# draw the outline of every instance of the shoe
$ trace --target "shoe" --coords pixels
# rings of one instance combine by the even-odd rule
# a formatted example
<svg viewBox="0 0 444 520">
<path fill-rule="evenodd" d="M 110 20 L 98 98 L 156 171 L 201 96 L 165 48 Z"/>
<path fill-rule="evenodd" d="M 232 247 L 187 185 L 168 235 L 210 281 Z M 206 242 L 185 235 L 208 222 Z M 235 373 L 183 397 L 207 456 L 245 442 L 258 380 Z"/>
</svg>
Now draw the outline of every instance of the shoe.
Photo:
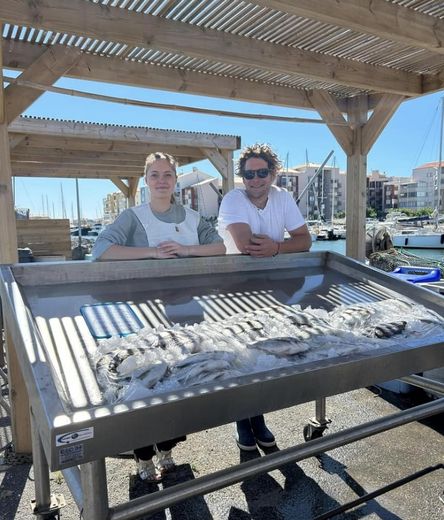
<svg viewBox="0 0 444 520">
<path fill-rule="evenodd" d="M 156 447 L 157 461 L 156 467 L 162 476 L 176 469 L 176 464 L 172 456 L 172 450 L 166 451 L 158 451 Z"/>
<path fill-rule="evenodd" d="M 255 437 L 251 428 L 249 419 L 244 419 L 236 422 L 236 442 L 238 446 L 241 450 L 248 451 L 252 451 L 256 450 L 256 442 Z"/>
<path fill-rule="evenodd" d="M 137 468 L 139 476 L 141 479 L 147 482 L 158 482 L 162 480 L 162 476 L 157 470 L 152 460 L 143 461 L 139 459 L 137 462 Z"/>
<path fill-rule="evenodd" d="M 252 418 L 250 418 L 251 427 L 256 441 L 259 446 L 264 447 L 273 447 L 277 444 L 274 436 L 272 432 L 268 428 L 265 423 L 264 416 L 260 415 Z"/>
</svg>

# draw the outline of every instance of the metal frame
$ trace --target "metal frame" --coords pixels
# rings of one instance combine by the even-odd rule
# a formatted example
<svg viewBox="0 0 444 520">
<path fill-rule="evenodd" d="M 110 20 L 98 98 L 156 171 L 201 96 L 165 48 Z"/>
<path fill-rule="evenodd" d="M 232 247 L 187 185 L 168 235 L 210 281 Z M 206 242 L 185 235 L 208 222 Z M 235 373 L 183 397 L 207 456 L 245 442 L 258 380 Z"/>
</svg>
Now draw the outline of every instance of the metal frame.
<svg viewBox="0 0 444 520">
<path fill-rule="evenodd" d="M 380 299 L 402 295 L 441 313 L 444 303 L 439 295 L 407 283 L 345 257 L 330 253 L 304 253 L 259 260 L 246 257 L 231 257 L 182 260 L 98 263 L 22 264 L 0 267 L 0 296 L 4 304 L 5 320 L 14 342 L 27 385 L 32 413 L 34 462 L 36 466 L 36 508 L 39 513 L 50 507 L 49 470 L 61 469 L 85 520 L 100 518 L 129 519 L 161 509 L 190 496 L 218 489 L 248 477 L 379 432 L 444 411 L 443 399 L 299 446 L 179 485 L 110 509 L 106 489 L 105 457 L 143 445 L 227 423 L 236 419 L 316 400 L 315 422 L 324 430 L 327 424 L 325 398 L 329 396 L 444 365 L 444 335 L 431 341 L 415 340 L 404 342 L 402 346 L 287 367 L 204 386 L 197 386 L 174 392 L 174 398 L 168 394 L 112 406 L 102 402 L 77 406 L 70 401 L 70 383 L 54 367 L 50 351 L 35 316 L 45 307 L 39 304 L 39 298 L 54 297 L 55 307 L 46 311 L 49 316 L 72 316 L 87 293 L 110 287 L 119 294 L 122 280 L 128 285 L 126 299 L 148 280 L 154 287 L 197 291 L 196 276 L 223 284 L 236 283 L 236 276 L 250 280 L 250 285 L 264 276 L 271 287 L 286 286 L 295 278 L 309 279 L 312 274 L 320 277 L 322 294 L 350 282 L 365 301 L 365 290 Z M 56 442 L 57 436 L 87 429 L 92 433 L 91 437 L 68 445 L 79 449 L 71 459 Z M 306 298 L 318 297 L 313 289 L 295 292 L 292 298 L 302 302 Z M 148 428 L 131 428 L 136 424 L 146 424 Z M 230 410 L 226 409 L 225 402 L 230 402 Z M 331 300 L 330 306 L 341 302 Z"/>
</svg>

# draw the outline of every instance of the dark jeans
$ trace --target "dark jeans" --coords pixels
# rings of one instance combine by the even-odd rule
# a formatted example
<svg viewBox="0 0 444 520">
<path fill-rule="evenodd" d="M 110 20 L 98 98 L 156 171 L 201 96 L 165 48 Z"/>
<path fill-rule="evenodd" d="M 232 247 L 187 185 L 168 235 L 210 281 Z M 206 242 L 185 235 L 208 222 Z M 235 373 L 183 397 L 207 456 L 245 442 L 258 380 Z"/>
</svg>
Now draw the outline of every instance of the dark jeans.
<svg viewBox="0 0 444 520">
<path fill-rule="evenodd" d="M 154 444 L 149 446 L 146 446 L 138 449 L 134 449 L 134 453 L 137 459 L 144 460 L 151 460 L 155 454 Z M 186 440 L 185 436 L 180 437 L 166 441 L 160 442 L 156 444 L 158 451 L 169 451 L 177 445 L 178 443 Z"/>
</svg>

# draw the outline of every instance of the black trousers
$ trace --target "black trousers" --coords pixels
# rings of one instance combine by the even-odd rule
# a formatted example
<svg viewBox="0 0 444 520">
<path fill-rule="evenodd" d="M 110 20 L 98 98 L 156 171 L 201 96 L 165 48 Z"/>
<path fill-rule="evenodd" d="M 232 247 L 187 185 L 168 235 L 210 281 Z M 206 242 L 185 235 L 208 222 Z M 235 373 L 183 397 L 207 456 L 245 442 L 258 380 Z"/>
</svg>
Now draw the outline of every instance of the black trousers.
<svg viewBox="0 0 444 520">
<path fill-rule="evenodd" d="M 149 445 L 151 446 L 146 446 L 138 449 L 134 449 L 134 453 L 137 459 L 144 460 L 151 460 L 155 454 L 155 450 L 154 445 Z M 186 436 L 176 438 L 167 441 L 163 441 L 156 444 L 158 451 L 169 451 L 177 445 L 178 443 L 186 440 Z"/>
</svg>

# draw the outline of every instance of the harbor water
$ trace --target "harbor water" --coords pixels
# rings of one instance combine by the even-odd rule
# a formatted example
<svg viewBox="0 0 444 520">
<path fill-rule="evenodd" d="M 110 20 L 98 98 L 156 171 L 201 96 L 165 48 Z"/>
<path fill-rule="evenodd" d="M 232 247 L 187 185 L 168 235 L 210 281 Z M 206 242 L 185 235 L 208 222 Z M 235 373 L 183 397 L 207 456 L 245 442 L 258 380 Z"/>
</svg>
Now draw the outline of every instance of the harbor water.
<svg viewBox="0 0 444 520">
<path fill-rule="evenodd" d="M 311 248 L 311 251 L 330 251 L 338 253 L 345 254 L 346 246 L 346 240 L 331 240 L 327 241 L 323 240 L 324 241 L 314 241 Z M 444 261 L 444 250 L 440 249 L 405 249 L 406 252 L 425 258 Z"/>
</svg>

